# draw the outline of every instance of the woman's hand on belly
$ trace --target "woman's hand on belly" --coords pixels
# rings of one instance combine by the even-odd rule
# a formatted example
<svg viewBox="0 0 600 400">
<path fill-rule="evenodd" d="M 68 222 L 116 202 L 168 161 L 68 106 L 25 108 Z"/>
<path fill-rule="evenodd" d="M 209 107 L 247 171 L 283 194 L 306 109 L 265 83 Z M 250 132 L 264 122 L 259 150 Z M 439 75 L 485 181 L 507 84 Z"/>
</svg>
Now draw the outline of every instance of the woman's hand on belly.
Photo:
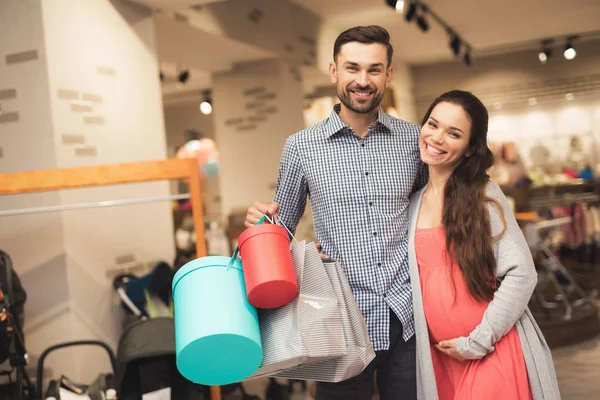
<svg viewBox="0 0 600 400">
<path fill-rule="evenodd" d="M 466 359 L 461 356 L 457 351 L 456 343 L 458 338 L 453 339 L 440 341 L 440 343 L 434 345 L 437 350 L 444 353 L 449 356 L 459 361 L 465 361 Z"/>
</svg>

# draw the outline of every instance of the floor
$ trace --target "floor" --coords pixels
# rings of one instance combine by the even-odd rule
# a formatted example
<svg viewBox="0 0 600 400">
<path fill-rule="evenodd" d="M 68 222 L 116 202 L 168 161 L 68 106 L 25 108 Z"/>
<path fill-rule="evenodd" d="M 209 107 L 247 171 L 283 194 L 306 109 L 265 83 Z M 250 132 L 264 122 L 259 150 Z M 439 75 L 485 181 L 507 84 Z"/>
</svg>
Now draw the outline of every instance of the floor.
<svg viewBox="0 0 600 400">
<path fill-rule="evenodd" d="M 600 336 L 591 340 L 577 344 L 554 350 L 553 355 L 561 393 L 563 400 L 600 399 Z"/>
<path fill-rule="evenodd" d="M 553 355 L 560 388 L 562 397 L 562 400 L 581 400 L 600 399 L 600 335 L 592 340 L 554 350 Z M 267 381 L 263 379 L 259 379 L 243 384 L 249 393 L 257 395 L 264 400 L 264 394 L 266 389 Z M 300 393 L 297 386 L 297 390 L 289 400 L 312 400 L 310 394 Z M 235 400 L 235 396 L 230 399 Z"/>
</svg>

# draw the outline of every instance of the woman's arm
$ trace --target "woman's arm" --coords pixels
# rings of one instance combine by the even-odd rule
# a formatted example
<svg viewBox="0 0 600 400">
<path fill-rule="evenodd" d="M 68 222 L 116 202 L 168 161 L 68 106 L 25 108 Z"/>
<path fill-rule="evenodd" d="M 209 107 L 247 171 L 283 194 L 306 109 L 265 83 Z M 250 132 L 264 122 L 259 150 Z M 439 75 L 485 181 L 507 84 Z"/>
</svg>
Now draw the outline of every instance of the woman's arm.
<svg viewBox="0 0 600 400">
<path fill-rule="evenodd" d="M 494 344 L 510 331 L 525 310 L 537 283 L 537 274 L 529 248 L 505 196 L 496 183 L 490 182 L 486 189 L 486 194 L 497 201 L 501 207 L 506 221 L 506 231 L 496 244 L 497 274 L 500 284 L 485 312 L 481 323 L 472 331 L 468 337 L 461 337 L 456 339 L 456 352 L 464 359 L 478 359 L 483 357 L 494 350 Z M 493 204 L 489 205 L 492 236 L 498 236 L 504 228 L 498 208 Z"/>
</svg>

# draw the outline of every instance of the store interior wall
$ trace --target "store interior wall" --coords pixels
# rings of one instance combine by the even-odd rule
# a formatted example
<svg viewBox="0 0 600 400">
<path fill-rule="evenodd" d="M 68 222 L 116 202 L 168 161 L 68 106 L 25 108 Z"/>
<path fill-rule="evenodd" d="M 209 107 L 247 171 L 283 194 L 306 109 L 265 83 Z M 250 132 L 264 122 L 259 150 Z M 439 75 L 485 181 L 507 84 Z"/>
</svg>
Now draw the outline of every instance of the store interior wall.
<svg viewBox="0 0 600 400">
<path fill-rule="evenodd" d="M 49 99 L 49 78 L 47 69 L 44 33 L 42 18 L 42 5 L 39 0 L 9 1 L 0 4 L 0 47 L 4 53 L 0 68 L 0 89 L 4 94 L 2 104 L 3 110 L 0 128 L 2 155 L 0 159 L 0 172 L 4 173 L 57 167 L 57 155 L 54 150 L 54 137 L 52 129 L 52 115 Z M 28 325 L 43 313 L 43 308 L 51 310 L 60 308 L 68 302 L 68 294 L 64 234 L 62 218 L 59 213 L 42 214 L 2 217 L 0 224 L 0 241 L 4 251 L 11 255 L 16 269 L 28 291 L 35 290 L 36 285 L 42 289 L 31 295 L 27 305 L 25 324 Z M 0 210 L 38 207 L 61 202 L 59 192 L 41 192 L 23 195 L 0 196 Z M 57 341 L 65 338 L 46 324 L 47 341 L 37 339 L 38 350 Z M 67 327 L 71 327 L 71 317 L 67 315 L 56 319 Z M 27 345 L 35 346 L 36 340 L 27 338 Z M 4 55 L 14 58 L 14 62 L 7 62 Z M 39 277 L 34 281 L 27 278 L 35 274 Z"/>
<path fill-rule="evenodd" d="M 533 89 L 549 89 L 559 85 L 565 85 L 570 80 L 576 83 L 580 80 L 598 79 L 598 71 L 600 71 L 600 41 L 577 42 L 577 57 L 572 60 L 567 60 L 563 57 L 561 49 L 557 46 L 552 56 L 546 64 L 540 64 L 535 49 L 491 56 L 480 56 L 475 59 L 472 66 L 467 69 L 462 62 L 452 61 L 429 64 L 413 65 L 411 68 L 418 115 L 423 115 L 434 98 L 445 91 L 458 88 L 472 91 L 480 96 L 484 102 L 502 100 L 500 95 L 504 90 L 504 97 L 515 99 L 517 94 L 526 99 L 543 93 L 536 93 Z M 523 90 L 528 84 L 531 89 L 528 91 Z M 524 107 L 520 103 L 517 107 Z"/>
<path fill-rule="evenodd" d="M 420 124 L 421 120 L 417 117 L 415 98 L 413 92 L 414 91 L 413 84 L 412 72 L 409 66 L 401 61 L 400 60 L 393 62 L 393 78 L 390 84 L 394 100 L 397 117 L 406 121 Z"/>
<path fill-rule="evenodd" d="M 462 64 L 449 62 L 440 64 L 413 66 L 412 71 L 419 115 L 424 115 L 428 106 L 435 96 L 453 88 L 459 88 L 472 91 L 484 101 L 490 113 L 489 138 L 492 143 L 512 142 L 517 144 L 519 161 L 528 169 L 534 167 L 533 151 L 543 146 L 548 155 L 544 165 L 534 165 L 546 168 L 551 167 L 558 173 L 564 166 L 564 161 L 572 150 L 571 142 L 574 137 L 579 139 L 592 169 L 600 172 L 599 160 L 597 155 L 600 150 L 600 102 L 594 94 L 594 88 L 600 84 L 600 41 L 577 42 L 577 56 L 572 60 L 565 59 L 560 48 L 556 48 L 546 64 L 541 64 L 535 51 L 530 51 L 476 58 L 472 67 L 467 69 Z"/>
<path fill-rule="evenodd" d="M 199 105 L 202 100 L 197 100 L 169 103 L 164 103 L 164 113 L 167 153 L 167 157 L 172 158 L 176 157 L 177 149 L 184 145 L 190 139 L 190 135 L 196 133 L 201 138 L 215 139 L 213 124 L 214 114 L 206 115 L 200 112 Z M 201 188 L 203 204 L 206 218 L 222 222 L 219 177 L 206 178 L 202 182 Z M 172 181 L 170 184 L 171 193 L 187 193 L 189 190 L 186 185 L 178 181 Z"/>
<path fill-rule="evenodd" d="M 286 138 L 292 134 L 304 128 L 302 112 L 303 103 L 301 82 L 290 64 L 280 61 L 266 61 L 236 66 L 235 71 L 214 75 L 214 116 L 215 138 L 220 150 L 221 164 L 220 180 L 222 208 L 223 215 L 228 215 L 233 212 L 246 210 L 254 200 L 269 202 L 273 199 L 276 185 L 280 158 Z"/>
<path fill-rule="evenodd" d="M 105 1 L 51 0 L 11 0 L 2 3 L 0 15 L 10 17 L 1 24 L 2 38 L 10 38 L 2 48 L 10 52 L 37 51 L 35 60 L 0 67 L 0 87 L 14 87 L 18 93 L 13 105 L 19 112 L 19 119 L 5 128 L 22 132 L 8 140 L 3 136 L 2 172 L 164 159 L 166 152 L 164 126 L 152 14 L 146 9 L 122 0 Z M 83 338 L 104 340 L 116 350 L 123 317 L 111 286 L 110 271 L 123 267 L 120 263 L 127 259 L 140 261 L 163 260 L 170 262 L 174 256 L 171 205 L 167 202 L 149 204 L 9 217 L 0 226 L 3 250 L 11 255 L 15 268 L 30 296 L 26 304 L 25 332 L 28 350 L 33 360 L 47 347 L 58 342 Z M 1 196 L 2 208 L 15 208 L 169 195 L 168 182 L 151 183 L 62 191 L 45 195 Z M 99 372 L 110 370 L 107 358 L 100 350 L 83 348 L 50 358 L 48 366 L 56 374 L 65 374 L 73 379 L 90 382 Z"/>
</svg>

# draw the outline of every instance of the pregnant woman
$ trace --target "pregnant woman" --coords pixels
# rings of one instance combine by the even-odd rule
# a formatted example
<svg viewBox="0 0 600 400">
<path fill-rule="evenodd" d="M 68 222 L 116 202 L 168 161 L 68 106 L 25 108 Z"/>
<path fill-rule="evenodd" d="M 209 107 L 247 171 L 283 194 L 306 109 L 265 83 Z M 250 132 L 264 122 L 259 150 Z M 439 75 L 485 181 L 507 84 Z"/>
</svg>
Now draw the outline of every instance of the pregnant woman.
<svg viewBox="0 0 600 400">
<path fill-rule="evenodd" d="M 417 343 L 418 398 L 428 400 L 495 400 L 560 399 L 552 358 L 547 345 L 527 306 L 537 281 L 537 275 L 530 252 L 506 199 L 499 187 L 489 179 L 487 171 L 493 164 L 493 156 L 487 145 L 488 113 L 483 104 L 471 93 L 456 90 L 444 94 L 434 101 L 423 119 L 419 144 L 421 157 L 429 170 L 429 180 L 425 188 L 413 195 L 409 210 L 411 221 L 409 251 Z"/>
</svg>

